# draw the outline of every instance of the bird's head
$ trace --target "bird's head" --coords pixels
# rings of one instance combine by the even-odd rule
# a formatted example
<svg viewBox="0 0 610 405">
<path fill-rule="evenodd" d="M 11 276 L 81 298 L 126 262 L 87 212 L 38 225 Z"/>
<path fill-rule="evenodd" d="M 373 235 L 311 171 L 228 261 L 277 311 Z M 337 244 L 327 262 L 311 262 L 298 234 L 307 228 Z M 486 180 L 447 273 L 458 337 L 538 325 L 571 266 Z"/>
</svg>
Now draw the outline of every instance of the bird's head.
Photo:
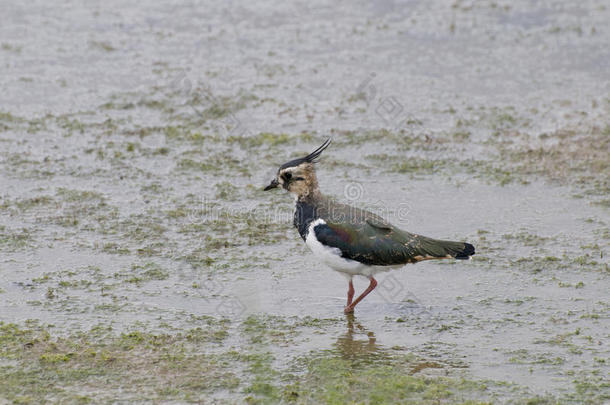
<svg viewBox="0 0 610 405">
<path fill-rule="evenodd" d="M 280 166 L 275 178 L 263 189 L 266 191 L 276 188 L 280 186 L 299 197 L 303 197 L 311 194 L 318 189 L 317 179 L 316 178 L 314 164 L 320 155 L 331 143 L 330 137 L 318 148 L 307 156 L 289 161 Z"/>
</svg>

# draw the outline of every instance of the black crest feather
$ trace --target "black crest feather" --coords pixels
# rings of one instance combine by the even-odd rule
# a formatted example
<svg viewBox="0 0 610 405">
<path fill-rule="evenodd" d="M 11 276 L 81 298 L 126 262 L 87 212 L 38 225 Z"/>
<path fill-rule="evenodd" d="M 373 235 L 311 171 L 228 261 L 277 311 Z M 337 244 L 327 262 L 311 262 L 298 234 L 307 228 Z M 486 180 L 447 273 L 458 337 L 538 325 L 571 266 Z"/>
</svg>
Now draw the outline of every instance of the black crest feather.
<svg viewBox="0 0 610 405">
<path fill-rule="evenodd" d="M 304 157 L 292 160 L 283 164 L 280 168 L 280 170 L 290 167 L 294 167 L 299 165 L 303 163 L 315 163 L 323 151 L 329 146 L 331 142 L 331 138 L 328 138 L 323 144 L 314 151 L 308 155 Z"/>
</svg>

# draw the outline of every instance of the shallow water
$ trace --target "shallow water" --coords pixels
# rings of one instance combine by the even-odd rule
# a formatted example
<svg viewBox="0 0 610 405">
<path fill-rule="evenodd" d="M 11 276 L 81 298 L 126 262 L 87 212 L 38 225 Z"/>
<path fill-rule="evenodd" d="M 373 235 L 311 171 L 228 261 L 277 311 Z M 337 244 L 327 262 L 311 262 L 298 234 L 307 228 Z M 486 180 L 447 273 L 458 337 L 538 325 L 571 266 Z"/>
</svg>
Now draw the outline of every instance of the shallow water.
<svg viewBox="0 0 610 405">
<path fill-rule="evenodd" d="M 303 359 L 330 354 L 358 363 L 382 361 L 394 367 L 405 354 L 425 358 L 423 374 L 457 376 L 476 381 L 491 381 L 487 392 L 495 402 L 521 401 L 539 394 L 561 402 L 599 402 L 608 398 L 608 273 L 610 174 L 607 151 L 610 123 L 608 6 L 603 2 L 384 2 L 369 4 L 260 3 L 256 5 L 160 2 L 146 8 L 114 2 L 75 4 L 5 4 L 0 22 L 0 320 L 21 325 L 31 319 L 50 326 L 58 338 L 109 324 L 115 333 L 137 330 L 153 333 L 172 333 L 204 325 L 201 319 L 231 319 L 230 332 L 221 343 L 201 343 L 200 353 L 271 352 L 274 372 L 304 374 Z M 317 171 L 322 191 L 348 203 L 373 210 L 403 228 L 434 237 L 469 240 L 478 250 L 472 262 L 428 262 L 379 275 L 380 287 L 358 306 L 354 319 L 342 315 L 347 282 L 315 260 L 292 227 L 292 196 L 260 191 L 283 161 L 311 150 L 331 135 L 334 143 L 325 153 Z M 242 387 L 257 376 L 238 364 L 231 366 L 243 385 L 199 391 L 213 401 L 275 400 Z M 265 337 L 262 344 L 247 332 L 254 321 L 289 338 Z M 99 399 L 136 401 L 109 387 Z M 147 399 L 197 401 L 178 392 Z M 468 400 L 471 394 L 457 390 L 451 400 Z M 366 280 L 356 280 L 356 290 L 365 289 Z M 583 390 L 581 381 L 598 381 Z M 268 380 L 287 380 L 270 372 Z"/>
</svg>

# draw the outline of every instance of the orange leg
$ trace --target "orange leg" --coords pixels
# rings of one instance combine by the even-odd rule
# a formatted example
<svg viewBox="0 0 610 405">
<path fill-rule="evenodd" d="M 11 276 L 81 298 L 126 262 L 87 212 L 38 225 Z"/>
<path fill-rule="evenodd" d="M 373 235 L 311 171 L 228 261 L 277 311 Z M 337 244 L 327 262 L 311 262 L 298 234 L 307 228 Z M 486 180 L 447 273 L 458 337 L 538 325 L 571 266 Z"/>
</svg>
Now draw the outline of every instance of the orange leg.
<svg viewBox="0 0 610 405">
<path fill-rule="evenodd" d="M 355 292 L 352 281 L 350 279 L 349 283 L 349 287 L 347 295 L 347 306 L 349 306 L 352 304 L 352 300 Z"/>
<path fill-rule="evenodd" d="M 377 285 L 377 281 L 372 277 L 370 279 L 370 283 L 367 289 L 354 301 L 346 306 L 344 310 L 344 313 L 350 313 L 354 311 L 355 306 L 371 292 Z M 349 300 L 349 296 L 348 294 L 348 298 Z"/>
</svg>

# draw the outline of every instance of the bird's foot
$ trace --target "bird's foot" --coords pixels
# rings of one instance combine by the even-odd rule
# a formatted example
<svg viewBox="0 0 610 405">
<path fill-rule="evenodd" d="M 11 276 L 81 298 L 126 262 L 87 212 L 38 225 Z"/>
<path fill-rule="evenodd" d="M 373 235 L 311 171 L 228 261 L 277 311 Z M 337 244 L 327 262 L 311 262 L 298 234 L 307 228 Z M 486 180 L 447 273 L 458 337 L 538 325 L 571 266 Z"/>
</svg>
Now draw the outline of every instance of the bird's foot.
<svg viewBox="0 0 610 405">
<path fill-rule="evenodd" d="M 349 305 L 345 307 L 344 308 L 344 314 L 349 314 L 354 313 L 354 307 L 353 305 Z"/>
</svg>

